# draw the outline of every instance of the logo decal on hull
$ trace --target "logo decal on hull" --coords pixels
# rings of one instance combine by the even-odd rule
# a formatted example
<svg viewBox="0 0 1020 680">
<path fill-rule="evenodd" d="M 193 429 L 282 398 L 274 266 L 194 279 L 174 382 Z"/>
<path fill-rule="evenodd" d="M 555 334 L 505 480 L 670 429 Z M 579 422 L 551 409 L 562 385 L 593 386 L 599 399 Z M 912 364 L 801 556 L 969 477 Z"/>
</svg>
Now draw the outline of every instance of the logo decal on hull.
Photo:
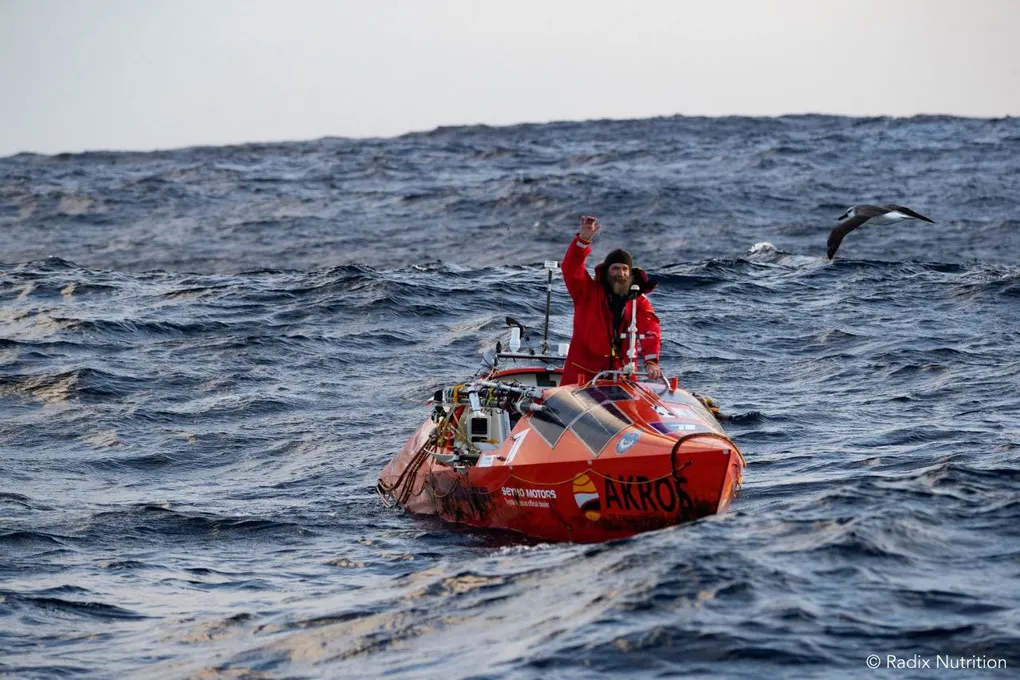
<svg viewBox="0 0 1020 680">
<path fill-rule="evenodd" d="M 641 434 L 639 431 L 632 431 L 623 435 L 617 443 L 616 450 L 618 454 L 622 454 L 629 450 L 640 438 Z"/>
<path fill-rule="evenodd" d="M 601 500 L 597 488 L 587 474 L 582 474 L 574 479 L 573 486 L 573 494 L 578 507 L 587 519 L 591 521 L 597 521 L 601 516 Z"/>
<path fill-rule="evenodd" d="M 509 505 L 515 505 L 519 507 L 527 507 L 550 508 L 550 501 L 555 501 L 557 497 L 555 489 L 511 487 L 502 487 L 502 495 L 505 503 Z"/>
<path fill-rule="evenodd" d="M 680 432 L 693 432 L 699 429 L 698 425 L 691 423 L 685 423 L 672 421 L 670 422 L 658 422 L 650 423 L 651 427 L 664 434 L 670 434 Z M 701 431 L 707 431 L 707 428 L 701 427 Z"/>
<path fill-rule="evenodd" d="M 646 512 L 658 512 L 686 517 L 690 515 L 693 503 L 686 489 L 686 480 L 683 476 L 678 478 L 664 477 L 653 480 L 641 475 L 620 475 L 615 479 L 605 478 L 605 509 Z"/>
</svg>

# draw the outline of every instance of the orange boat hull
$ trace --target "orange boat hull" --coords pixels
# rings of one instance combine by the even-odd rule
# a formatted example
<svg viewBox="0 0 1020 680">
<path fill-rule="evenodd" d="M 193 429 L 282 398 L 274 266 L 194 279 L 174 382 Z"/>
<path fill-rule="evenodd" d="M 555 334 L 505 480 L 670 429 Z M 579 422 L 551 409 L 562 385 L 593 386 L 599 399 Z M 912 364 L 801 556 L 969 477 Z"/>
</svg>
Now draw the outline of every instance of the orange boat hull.
<svg viewBox="0 0 1020 680">
<path fill-rule="evenodd" d="M 639 383 L 602 383 L 586 388 L 563 387 L 547 390 L 544 400 L 551 412 L 523 416 L 503 442 L 485 452 L 471 467 L 445 464 L 430 454 L 443 448 L 428 445 L 437 425 L 430 419 L 420 427 L 380 475 L 380 487 L 409 512 L 436 515 L 445 520 L 488 529 L 510 530 L 551 541 L 599 542 L 678 524 L 725 511 L 739 489 L 744 462 L 740 453 L 702 403 L 681 390 L 661 395 Z"/>
</svg>

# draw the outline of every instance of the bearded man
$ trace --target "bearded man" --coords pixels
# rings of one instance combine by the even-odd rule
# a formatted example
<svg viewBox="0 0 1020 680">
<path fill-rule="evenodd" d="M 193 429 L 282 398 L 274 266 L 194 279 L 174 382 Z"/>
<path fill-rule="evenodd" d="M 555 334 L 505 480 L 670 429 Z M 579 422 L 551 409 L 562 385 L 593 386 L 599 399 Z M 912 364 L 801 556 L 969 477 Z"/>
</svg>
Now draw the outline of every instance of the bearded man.
<svg viewBox="0 0 1020 680">
<path fill-rule="evenodd" d="M 596 267 L 594 277 L 589 274 L 585 265 L 594 238 L 601 228 L 595 217 L 583 216 L 579 230 L 569 246 L 561 267 L 567 289 L 574 304 L 573 333 L 560 385 L 569 385 L 587 382 L 602 370 L 620 369 L 627 363 L 629 346 L 628 333 L 633 306 L 637 304 L 637 333 L 640 356 L 649 379 L 660 380 L 663 375 L 658 365 L 660 346 L 660 323 L 646 295 L 658 285 L 642 270 L 633 266 L 632 256 L 620 248 L 609 253 L 601 264 Z M 630 289 L 635 283 L 639 289 L 637 296 L 632 299 Z"/>
</svg>

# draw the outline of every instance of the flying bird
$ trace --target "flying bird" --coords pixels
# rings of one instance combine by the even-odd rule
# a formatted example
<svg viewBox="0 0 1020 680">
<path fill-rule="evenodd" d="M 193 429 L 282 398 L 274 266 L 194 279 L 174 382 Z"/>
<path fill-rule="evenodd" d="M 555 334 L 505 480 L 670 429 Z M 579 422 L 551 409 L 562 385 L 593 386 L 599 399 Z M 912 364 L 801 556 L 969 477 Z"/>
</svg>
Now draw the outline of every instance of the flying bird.
<svg viewBox="0 0 1020 680">
<path fill-rule="evenodd" d="M 837 226 L 833 228 L 829 236 L 827 255 L 829 260 L 833 259 L 844 237 L 852 231 L 867 223 L 880 226 L 892 224 L 907 220 L 919 220 L 930 223 L 934 221 L 904 206 L 892 204 L 879 206 L 866 204 L 859 204 L 851 207 L 839 217 Z"/>
</svg>

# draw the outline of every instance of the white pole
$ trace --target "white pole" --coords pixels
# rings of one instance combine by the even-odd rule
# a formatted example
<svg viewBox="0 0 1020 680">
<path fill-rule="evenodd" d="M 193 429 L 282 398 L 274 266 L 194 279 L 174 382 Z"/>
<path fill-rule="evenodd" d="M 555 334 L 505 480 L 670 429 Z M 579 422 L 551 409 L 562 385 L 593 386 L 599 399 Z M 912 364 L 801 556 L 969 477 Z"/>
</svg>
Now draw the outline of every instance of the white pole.
<svg viewBox="0 0 1020 680">
<path fill-rule="evenodd" d="M 632 306 L 632 313 L 629 331 L 629 343 L 628 356 L 632 375 L 637 375 L 637 324 L 636 320 L 637 304 L 637 298 L 640 293 L 640 287 L 635 284 L 630 287 Z"/>
</svg>

